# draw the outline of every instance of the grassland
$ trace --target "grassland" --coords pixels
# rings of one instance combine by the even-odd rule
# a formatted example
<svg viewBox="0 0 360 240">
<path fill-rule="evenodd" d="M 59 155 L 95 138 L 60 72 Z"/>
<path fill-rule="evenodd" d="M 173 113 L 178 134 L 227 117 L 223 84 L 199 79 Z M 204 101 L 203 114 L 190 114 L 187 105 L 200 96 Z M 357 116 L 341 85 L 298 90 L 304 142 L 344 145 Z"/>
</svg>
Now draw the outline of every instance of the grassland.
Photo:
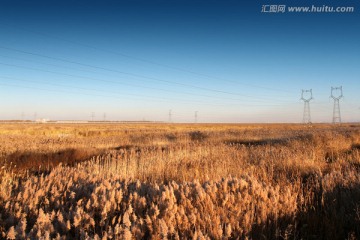
<svg viewBox="0 0 360 240">
<path fill-rule="evenodd" d="M 16 124 L 0 124 L 0 238 L 19 239 L 148 239 L 356 239 L 360 238 L 360 124 L 329 125 L 263 124 L 108 124 Z"/>
</svg>

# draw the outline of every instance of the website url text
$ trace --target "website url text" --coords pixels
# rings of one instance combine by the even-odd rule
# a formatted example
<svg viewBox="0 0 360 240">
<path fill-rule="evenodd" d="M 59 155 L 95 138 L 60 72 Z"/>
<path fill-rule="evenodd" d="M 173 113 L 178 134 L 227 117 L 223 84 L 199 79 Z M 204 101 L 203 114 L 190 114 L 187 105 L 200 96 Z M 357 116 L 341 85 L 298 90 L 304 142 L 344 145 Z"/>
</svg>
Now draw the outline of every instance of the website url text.
<svg viewBox="0 0 360 240">
<path fill-rule="evenodd" d="M 355 11 L 355 7 L 349 6 L 337 7 L 324 5 L 320 6 L 314 6 L 316 5 L 308 6 L 296 6 L 276 5 L 262 5 L 261 13 L 283 13 L 287 12 L 292 13 L 352 13 Z"/>
</svg>

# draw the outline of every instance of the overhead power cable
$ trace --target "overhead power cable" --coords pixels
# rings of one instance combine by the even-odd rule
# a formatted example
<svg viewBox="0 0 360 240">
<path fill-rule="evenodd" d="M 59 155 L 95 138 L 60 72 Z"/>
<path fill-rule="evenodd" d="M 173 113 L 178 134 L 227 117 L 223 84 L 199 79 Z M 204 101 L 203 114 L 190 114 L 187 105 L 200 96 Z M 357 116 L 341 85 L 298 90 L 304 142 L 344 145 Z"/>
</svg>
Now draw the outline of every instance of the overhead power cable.
<svg viewBox="0 0 360 240">
<path fill-rule="evenodd" d="M 67 39 L 61 37 L 55 36 L 32 30 L 27 29 L 17 26 L 12 25 L 12 27 L 27 32 L 41 36 L 46 36 L 44 37 L 55 39 L 59 41 L 71 43 L 71 44 L 80 46 L 110 54 L 116 55 L 130 59 L 166 68 L 195 75 L 199 77 L 210 79 L 219 80 L 223 82 L 228 82 L 234 84 L 246 86 L 273 91 L 283 92 L 287 93 L 290 91 L 288 90 L 262 86 L 253 84 L 245 83 L 242 82 L 240 83 L 236 81 L 218 77 L 212 76 L 208 74 L 201 73 L 183 68 L 166 64 L 143 58 L 137 57 L 117 51 L 114 51 L 93 46 L 89 44 L 81 43 L 80 42 Z"/>
<path fill-rule="evenodd" d="M 28 62 L 42 64 L 48 66 L 73 70 L 83 72 L 98 74 L 98 72 L 86 70 L 84 69 L 79 69 L 71 67 L 54 64 L 47 63 L 31 60 L 17 57 L 13 57 L 0 54 L 1 57 L 23 61 Z M 226 100 L 228 100 L 243 101 L 243 99 L 234 98 L 226 97 L 221 97 L 212 95 L 196 94 L 198 96 L 200 96 L 210 98 L 216 98 Z M 32 70 L 36 70 L 40 71 L 40 69 L 38 69 L 22 66 L 11 64 L 12 66 L 21 67 Z M 181 93 L 185 94 L 194 95 L 195 94 L 182 91 Z M 172 92 L 180 93 L 181 92 L 175 91 Z M 50 71 L 48 70 L 43 70 L 48 72 Z M 158 89 L 162 91 L 164 89 Z M 102 73 L 100 74 L 104 75 L 104 73 Z M 167 91 L 169 90 L 165 90 L 163 91 Z M 256 101 L 254 102 L 258 102 L 260 101 Z M 54 72 L 53 72 L 51 73 L 56 73 Z M 111 75 L 110 75 L 108 76 L 113 76 Z M 261 101 L 259 102 L 264 102 L 262 101 Z"/>
<path fill-rule="evenodd" d="M 275 100 L 270 98 L 265 98 L 254 96 L 244 94 L 240 94 L 226 91 L 219 90 L 202 87 L 189 84 L 181 83 L 176 82 L 157 78 L 151 77 L 146 76 L 138 74 L 126 72 L 108 68 L 82 63 L 75 61 L 59 58 L 36 53 L 30 52 L 8 47 L 0 46 L 0 48 L 31 55 L 54 60 L 78 65 L 93 68 L 122 74 L 131 76 L 138 77 L 145 79 L 161 82 L 170 84 L 174 84 L 180 86 L 196 89 L 215 93 L 228 94 L 228 95 L 239 96 L 248 97 L 266 100 Z"/>
</svg>

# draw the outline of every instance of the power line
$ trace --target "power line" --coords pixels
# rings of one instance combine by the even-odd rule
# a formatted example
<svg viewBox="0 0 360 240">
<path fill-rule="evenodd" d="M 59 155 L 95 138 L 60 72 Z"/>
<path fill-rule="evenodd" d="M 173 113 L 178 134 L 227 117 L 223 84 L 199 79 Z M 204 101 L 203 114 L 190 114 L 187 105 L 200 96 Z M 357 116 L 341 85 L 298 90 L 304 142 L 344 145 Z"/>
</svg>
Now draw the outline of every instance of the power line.
<svg viewBox="0 0 360 240">
<path fill-rule="evenodd" d="M 12 84 L 8 84 L 0 83 L 1 86 L 13 87 L 17 88 L 32 89 L 43 91 L 53 92 L 58 93 L 60 92 L 69 94 L 80 95 L 78 94 L 90 96 L 101 97 L 112 98 L 112 99 L 116 98 L 122 100 L 124 99 L 116 96 L 103 95 L 95 94 L 82 93 L 65 91 L 57 89 L 55 90 L 51 89 L 47 89 L 34 87 L 17 85 Z M 152 101 L 168 103 L 168 101 L 166 100 L 160 101 L 162 100 L 154 100 Z M 188 104 L 194 104 L 192 103 L 188 102 L 190 103 Z M 136 100 L 140 100 L 142 99 L 138 99 Z"/>
<path fill-rule="evenodd" d="M 201 73 L 183 68 L 173 66 L 142 58 L 138 57 L 135 57 L 128 54 L 123 53 L 116 51 L 110 51 L 110 50 L 97 47 L 91 45 L 78 42 L 47 34 L 27 29 L 21 27 L 15 26 L 11 24 L 13 28 L 15 28 L 14 27 L 23 31 L 28 32 L 42 36 L 59 40 L 60 41 L 67 42 L 72 44 L 81 46 L 99 51 L 116 55 L 142 62 L 166 68 L 188 73 L 199 76 L 204 78 L 211 79 L 219 80 L 223 82 L 227 82 L 240 85 L 253 87 L 254 88 L 259 88 L 267 90 L 275 91 L 279 91 L 288 93 L 289 91 L 287 90 L 268 87 L 245 83 L 240 83 L 236 81 L 226 79 L 212 76 L 207 74 Z"/>
<path fill-rule="evenodd" d="M 0 62 L 1 65 L 18 68 L 26 69 L 36 71 L 44 72 L 54 74 L 67 76 L 77 78 L 95 81 L 105 82 L 108 83 L 112 83 L 129 86 L 138 88 L 142 88 L 156 90 L 160 91 L 177 93 L 196 96 L 200 96 L 209 98 L 213 99 L 215 98 L 225 100 L 223 99 L 229 100 L 233 100 L 237 101 L 241 99 L 227 98 L 217 96 L 213 96 L 201 94 L 197 94 L 186 92 L 180 92 L 172 90 L 157 88 L 127 83 L 115 81 L 101 79 L 97 78 L 81 76 L 82 75 L 77 75 L 65 73 L 54 71 L 47 70 L 36 68 L 24 66 L 17 65 L 13 64 L 3 63 Z M 254 102 L 261 102 L 263 101 L 255 100 L 251 100 Z M 280 102 L 286 102 L 288 101 L 284 101 L 278 100 Z"/>
<path fill-rule="evenodd" d="M 88 64 L 86 64 L 70 60 L 60 58 L 52 57 L 46 55 L 35 53 L 30 52 L 2 46 L 0 46 L 0 48 L 23 53 L 54 60 L 75 64 L 87 67 L 94 68 L 102 70 L 114 72 L 127 75 L 138 77 L 151 80 L 167 83 L 172 84 L 176 84 L 176 85 L 188 87 L 197 89 L 202 90 L 220 93 L 222 93 L 234 95 L 239 95 L 239 94 L 227 92 L 225 91 L 216 90 L 203 87 L 196 86 L 188 84 L 180 83 L 161 79 L 152 77 L 150 77 L 138 74 L 130 73 L 122 71 L 114 70 L 115 69 L 106 68 Z"/>
<path fill-rule="evenodd" d="M 203 95 L 201 95 L 184 92 L 180 92 L 169 90 L 144 86 L 133 84 L 126 83 L 115 81 L 101 79 L 76 75 L 58 72 L 29 67 L 12 64 L 2 63 L 0 62 L 1 66 L 2 65 L 13 67 L 26 69 L 31 70 L 38 71 L 55 74 L 67 76 L 71 77 L 84 79 L 89 80 L 98 81 L 102 82 L 111 83 L 129 86 L 133 87 L 149 89 L 167 92 L 171 92 L 185 94 L 197 96 L 203 96 L 213 98 L 217 98 L 213 96 Z"/>
<path fill-rule="evenodd" d="M 32 58 L 31 60 L 17 57 L 9 56 L 4 55 L 0 54 L 1 57 L 3 57 L 18 60 L 28 62 L 42 64 L 47 66 L 51 66 L 61 68 L 72 70 L 84 72 L 93 73 L 97 74 L 96 73 L 98 72 L 88 70 L 75 68 L 66 66 L 59 65 L 55 64 L 47 63 L 39 61 L 34 61 Z"/>
<path fill-rule="evenodd" d="M 18 52 L 31 55 L 50 59 L 78 65 L 97 69 L 113 72 L 127 75 L 135 77 L 139 77 L 145 79 L 155 81 L 171 84 L 174 84 L 180 86 L 196 89 L 211 92 L 225 94 L 237 96 L 249 97 L 266 100 L 275 100 L 270 98 L 265 98 L 236 93 L 225 91 L 202 87 L 189 84 L 181 83 L 176 82 L 147 76 L 138 74 L 130 73 L 113 69 L 97 66 L 89 64 L 82 63 L 75 61 L 60 58 L 48 56 L 46 55 L 35 53 L 30 52 L 8 47 L 0 46 L 0 48 L 6 49 L 12 51 Z"/>
<path fill-rule="evenodd" d="M 186 92 L 180 92 L 171 90 L 167 90 L 159 88 L 155 88 L 137 85 L 135 84 L 124 83 L 116 82 L 116 83 L 134 87 L 138 87 L 151 89 L 169 92 L 179 93 L 189 95 L 200 96 L 209 98 L 213 99 L 215 98 L 225 100 L 230 100 L 239 101 L 240 99 L 224 97 L 213 96 L 201 94 L 194 94 Z M 58 65 L 54 64 L 50 64 L 41 62 L 38 62 L 21 58 L 10 57 L 8 56 L 0 55 L 0 56 L 9 58 L 16 59 L 23 61 L 27 61 L 27 62 L 44 64 L 50 66 L 58 67 L 62 68 L 71 69 L 79 71 L 94 73 L 96 73 L 97 72 L 76 69 Z M 23 66 L 16 65 L 14 64 L 0 63 L 0 64 L 8 66 L 27 69 L 31 70 L 38 71 L 46 72 L 54 74 L 59 74 L 64 75 L 64 73 L 62 73 L 46 70 L 35 68 Z M 83 78 L 84 77 L 80 76 L 65 74 L 66 76 L 70 76 L 74 77 Z M 98 81 L 103 81 L 105 80 L 99 79 L 95 79 Z M 110 81 L 108 80 L 105 82 L 109 82 L 114 83 L 114 81 Z M 93 78 L 88 78 L 91 80 L 96 80 Z"/>
<path fill-rule="evenodd" d="M 120 94 L 122 95 L 129 96 L 142 97 L 164 100 L 170 100 L 168 99 L 155 97 L 151 96 L 134 94 L 117 92 L 113 91 L 105 91 L 97 89 L 86 88 L 73 86 L 67 85 L 57 84 L 46 82 L 39 81 L 27 80 L 9 77 L 0 76 L 0 78 L 13 80 L 18 81 L 26 82 L 31 83 L 38 83 L 53 86 L 66 88 L 73 89 L 77 89 L 81 90 L 92 91 L 108 93 Z M 86 94 L 85 92 L 85 95 L 96 96 L 102 96 L 104 95 Z M 71 93 L 78 94 L 77 92 L 65 92 L 67 93 Z M 33 88 L 36 89 L 43 90 L 47 90 L 49 89 L 45 89 Z M 13 86 L 17 86 L 19 85 L 11 85 L 7 84 L 6 85 Z M 112 96 L 107 95 L 107 97 L 111 97 Z M 172 100 L 178 100 L 176 99 L 169 99 Z M 22 87 L 22 86 L 18 86 L 20 87 Z M 58 91 L 60 90 L 55 90 Z"/>
<path fill-rule="evenodd" d="M 65 91 L 57 89 L 55 90 L 51 89 L 47 89 L 35 87 L 25 86 L 12 84 L 8 84 L 0 83 L 1 86 L 5 86 L 19 88 L 29 89 L 33 89 L 42 91 L 53 92 L 60 93 L 58 92 L 64 93 L 77 95 L 79 94 L 88 96 L 103 97 L 123 100 L 125 99 L 118 96 L 102 95 L 98 94 L 94 94 Z M 180 101 L 184 104 L 189 104 L 193 105 L 195 103 L 210 106 L 215 106 L 220 107 L 229 106 L 229 104 L 225 105 L 219 104 L 211 104 L 207 102 L 186 101 L 182 100 L 170 99 L 176 101 Z M 152 101 L 156 102 L 169 103 L 169 100 L 169 99 L 151 97 L 149 96 L 138 95 L 132 94 L 121 94 L 126 95 L 138 96 L 138 98 L 134 100 L 140 100 L 144 99 L 141 97 L 146 97 L 153 98 Z M 50 85 L 54 85 L 52 84 L 47 84 Z M 4 78 L 2 77 L 0 76 L 0 78 Z"/>
<path fill-rule="evenodd" d="M 38 83 L 52 86 L 61 87 L 72 89 L 77 89 L 89 91 L 94 91 L 98 92 L 111 93 L 124 95 L 129 96 L 152 98 L 153 99 L 170 100 L 186 102 L 197 103 L 205 103 L 209 105 L 213 105 L 207 102 L 197 101 L 187 101 L 183 99 L 163 98 L 156 97 L 144 95 L 134 94 L 117 92 L 115 91 L 107 91 L 96 89 L 86 88 L 68 85 L 59 84 L 46 82 L 40 81 L 26 80 L 17 78 L 0 76 L 0 78 L 7 79 L 24 82 L 33 83 Z"/>
</svg>

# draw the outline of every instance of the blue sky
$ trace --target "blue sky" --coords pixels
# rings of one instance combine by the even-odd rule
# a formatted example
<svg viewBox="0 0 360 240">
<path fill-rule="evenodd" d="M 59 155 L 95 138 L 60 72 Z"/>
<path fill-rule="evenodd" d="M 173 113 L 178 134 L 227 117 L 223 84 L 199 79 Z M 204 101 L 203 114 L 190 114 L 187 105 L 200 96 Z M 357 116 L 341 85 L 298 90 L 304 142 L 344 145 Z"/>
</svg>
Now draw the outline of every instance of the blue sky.
<svg viewBox="0 0 360 240">
<path fill-rule="evenodd" d="M 0 119 L 34 119 L 35 113 L 37 118 L 89 120 L 93 111 L 97 120 L 102 120 L 105 112 L 107 120 L 142 120 L 167 121 L 170 108 L 173 122 L 194 122 L 194 112 L 198 110 L 198 122 L 302 122 L 303 104 L 300 100 L 302 89 L 312 89 L 314 98 L 311 102 L 312 122 L 331 122 L 333 102 L 329 97 L 331 86 L 342 86 L 344 97 L 340 102 L 343 121 L 360 121 L 360 2 L 349 0 L 323 1 L 319 0 L 297 1 L 289 0 L 225 1 L 215 0 L 211 1 L 167 0 L 145 1 L 135 0 L 129 1 L 34 1 L 4 0 L 0 2 Z M 311 6 L 355 6 L 354 13 L 261 13 L 262 5 Z"/>
</svg>

